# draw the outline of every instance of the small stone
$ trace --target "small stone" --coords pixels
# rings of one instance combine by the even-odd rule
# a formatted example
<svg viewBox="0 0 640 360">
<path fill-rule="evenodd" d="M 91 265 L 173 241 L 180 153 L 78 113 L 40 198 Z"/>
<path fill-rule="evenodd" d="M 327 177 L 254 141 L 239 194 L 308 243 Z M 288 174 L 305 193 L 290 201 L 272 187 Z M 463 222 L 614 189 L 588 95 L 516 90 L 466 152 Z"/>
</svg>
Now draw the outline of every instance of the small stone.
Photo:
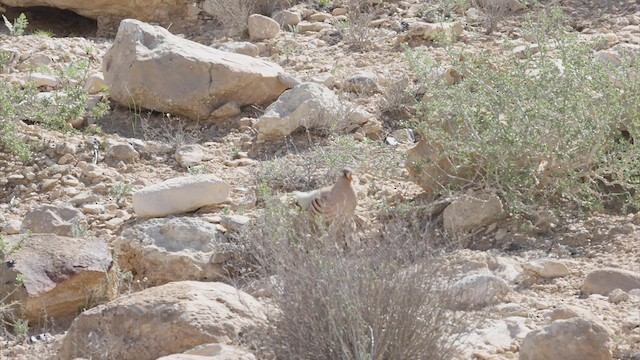
<svg viewBox="0 0 640 360">
<path fill-rule="evenodd" d="M 241 111 L 237 104 L 233 102 L 230 102 L 223 105 L 217 109 L 213 112 L 212 111 L 211 117 L 218 118 L 227 118 L 235 116 L 241 113 Z"/>
<path fill-rule="evenodd" d="M 140 157 L 139 153 L 135 149 L 131 144 L 127 143 L 116 144 L 110 145 L 107 149 L 107 156 L 116 160 L 125 161 L 131 161 Z"/>
<path fill-rule="evenodd" d="M 104 76 L 102 72 L 97 72 L 90 75 L 85 82 L 84 87 L 85 91 L 86 91 L 90 94 L 95 94 L 103 91 L 106 87 Z"/>
<path fill-rule="evenodd" d="M 309 16 L 308 19 L 314 21 L 319 22 L 323 22 L 332 18 L 332 15 L 327 13 L 322 12 L 318 12 Z"/>
<path fill-rule="evenodd" d="M 80 184 L 80 181 L 75 177 L 71 175 L 66 175 L 61 178 L 61 183 L 65 186 L 76 186 Z"/>
<path fill-rule="evenodd" d="M 103 205 L 95 204 L 86 204 L 81 207 L 82 212 L 85 214 L 91 214 L 95 215 L 103 213 L 107 211 Z"/>
<path fill-rule="evenodd" d="M 523 269 L 543 278 L 548 278 L 546 279 L 561 277 L 566 276 L 570 274 L 570 270 L 562 261 L 554 259 L 538 259 L 540 260 L 535 260 L 523 265 Z"/>
<path fill-rule="evenodd" d="M 621 302 L 628 301 L 630 297 L 629 294 L 624 291 L 620 289 L 615 289 L 609 293 L 608 300 L 610 303 L 617 304 Z"/>
<path fill-rule="evenodd" d="M 66 154 L 62 156 L 61 156 L 59 160 L 58 159 L 58 164 L 62 165 L 67 164 L 73 163 L 75 160 L 75 159 L 74 155 L 70 154 Z"/>
<path fill-rule="evenodd" d="M 345 15 L 348 13 L 348 9 L 343 7 L 337 7 L 332 10 L 332 15 L 334 16 L 338 16 Z"/>
<path fill-rule="evenodd" d="M 20 233 L 21 226 L 21 222 L 17 220 L 13 219 L 8 221 L 7 221 L 2 230 L 5 234 L 9 235 L 18 234 Z"/>
<path fill-rule="evenodd" d="M 40 186 L 42 192 L 47 192 L 54 188 L 58 183 L 58 180 L 54 179 L 47 179 L 43 181 Z"/>
</svg>

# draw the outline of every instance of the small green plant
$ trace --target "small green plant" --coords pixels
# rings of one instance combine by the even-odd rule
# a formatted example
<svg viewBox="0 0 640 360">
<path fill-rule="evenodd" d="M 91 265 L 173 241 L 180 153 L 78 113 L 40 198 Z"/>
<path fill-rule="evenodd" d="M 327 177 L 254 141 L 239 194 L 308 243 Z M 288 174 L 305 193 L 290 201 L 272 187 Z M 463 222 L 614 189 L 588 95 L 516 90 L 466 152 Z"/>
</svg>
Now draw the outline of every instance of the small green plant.
<svg viewBox="0 0 640 360">
<path fill-rule="evenodd" d="M 26 336 L 28 334 L 29 326 L 28 320 L 24 319 L 19 319 L 12 323 L 14 335 L 21 338 Z"/>
<path fill-rule="evenodd" d="M 331 1 L 332 0 L 317 0 L 318 9 L 319 8 L 326 8 L 330 5 Z"/>
<path fill-rule="evenodd" d="M 408 54 L 416 72 L 426 75 L 423 79 L 430 90 L 425 96 L 426 100 L 417 105 L 420 119 L 416 126 L 427 146 L 438 154 L 438 158 L 423 158 L 424 164 L 407 164 L 423 171 L 417 175 L 432 186 L 432 194 L 453 195 L 469 186 L 497 188 L 514 214 L 527 212 L 541 202 L 551 207 L 569 207 L 587 211 L 604 206 L 632 210 L 639 205 L 640 175 L 638 171 L 640 152 L 636 138 L 640 135 L 640 86 L 633 74 L 640 72 L 640 61 L 631 56 L 624 56 L 624 62 L 619 66 L 593 60 L 592 48 L 563 33 L 558 12 L 554 11 L 525 30 L 536 35 L 541 53 L 522 59 L 500 59 L 487 55 L 472 56 L 462 61 L 452 62 L 466 77 L 456 86 L 446 86 L 441 78 L 429 76 L 431 60 L 416 62 L 415 52 Z"/>
<path fill-rule="evenodd" d="M 88 226 L 85 222 L 79 221 L 74 221 L 71 226 L 71 230 L 73 238 L 83 238 L 87 237 L 88 233 Z"/>
<path fill-rule="evenodd" d="M 13 36 L 23 36 L 29 23 L 27 18 L 25 14 L 22 13 L 14 20 L 13 25 L 3 14 L 2 16 L 5 26 L 9 29 L 9 33 Z"/>
<path fill-rule="evenodd" d="M 120 207 L 125 202 L 127 197 L 131 194 L 133 189 L 133 185 L 129 183 L 126 184 L 122 183 L 117 183 L 112 186 L 110 192 L 110 196 L 114 198 L 116 202 Z"/>
<path fill-rule="evenodd" d="M 11 53 L 6 51 L 0 51 L 0 73 L 4 72 L 4 70 L 8 67 L 8 63 L 11 58 Z"/>
<path fill-rule="evenodd" d="M 49 30 L 44 30 L 41 29 L 37 30 L 33 33 L 35 36 L 51 38 L 55 36 L 54 35 L 53 31 Z"/>
<path fill-rule="evenodd" d="M 15 336 L 22 337 L 28 332 L 28 322 L 23 319 L 17 318 L 14 310 L 19 304 L 17 301 L 11 300 L 13 295 L 25 284 L 26 278 L 23 274 L 17 273 L 13 284 L 4 284 L 13 286 L 13 289 L 5 285 L 4 290 L 10 290 L 0 295 L 0 333 L 7 333 L 7 327 L 13 327 L 13 332 Z M 22 247 L 28 236 L 22 236 L 12 244 L 4 237 L 0 234 L 0 263 L 4 263 L 8 266 L 12 264 L 11 256 Z"/>
<path fill-rule="evenodd" d="M 210 171 L 207 165 L 198 165 L 196 166 L 188 166 L 187 169 L 189 173 L 189 174 L 194 175 L 210 173 L 208 172 Z"/>
</svg>

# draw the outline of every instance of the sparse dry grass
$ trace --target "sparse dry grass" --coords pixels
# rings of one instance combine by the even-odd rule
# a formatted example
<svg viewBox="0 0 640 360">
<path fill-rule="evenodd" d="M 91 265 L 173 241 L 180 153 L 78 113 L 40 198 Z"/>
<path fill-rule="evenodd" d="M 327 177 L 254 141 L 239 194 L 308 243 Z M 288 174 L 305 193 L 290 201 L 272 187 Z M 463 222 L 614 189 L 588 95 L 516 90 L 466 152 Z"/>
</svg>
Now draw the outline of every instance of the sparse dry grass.
<svg viewBox="0 0 640 360">
<path fill-rule="evenodd" d="M 273 299 L 278 308 L 278 315 L 255 335 L 253 345 L 260 358 L 297 359 L 426 359 L 453 359 L 456 355 L 456 342 L 461 336 L 458 328 L 462 319 L 462 312 L 452 310 L 444 305 L 454 300 L 452 293 L 448 291 L 454 273 L 438 257 L 438 251 L 429 238 L 432 232 L 423 220 L 423 226 L 408 227 L 406 213 L 402 216 L 391 215 L 386 227 L 366 238 L 359 236 L 350 228 L 337 233 L 330 228 L 311 231 L 308 223 L 300 220 L 287 204 L 282 204 L 276 196 L 267 201 L 264 216 L 255 224 L 254 231 L 244 236 L 255 272 L 263 277 L 274 276 Z M 342 236 L 351 240 L 345 248 Z"/>
</svg>

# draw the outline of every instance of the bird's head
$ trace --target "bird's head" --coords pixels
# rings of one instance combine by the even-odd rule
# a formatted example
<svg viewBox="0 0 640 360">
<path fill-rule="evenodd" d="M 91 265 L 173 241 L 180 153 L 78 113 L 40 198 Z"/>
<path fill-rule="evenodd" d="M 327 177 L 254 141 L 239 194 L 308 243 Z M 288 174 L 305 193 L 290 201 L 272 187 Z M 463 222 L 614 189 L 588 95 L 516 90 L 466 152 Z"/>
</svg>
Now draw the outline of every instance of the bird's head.
<svg viewBox="0 0 640 360">
<path fill-rule="evenodd" d="M 353 170 L 349 168 L 345 168 L 341 170 L 340 175 L 340 176 L 345 178 L 350 181 L 352 181 L 353 174 Z"/>
</svg>

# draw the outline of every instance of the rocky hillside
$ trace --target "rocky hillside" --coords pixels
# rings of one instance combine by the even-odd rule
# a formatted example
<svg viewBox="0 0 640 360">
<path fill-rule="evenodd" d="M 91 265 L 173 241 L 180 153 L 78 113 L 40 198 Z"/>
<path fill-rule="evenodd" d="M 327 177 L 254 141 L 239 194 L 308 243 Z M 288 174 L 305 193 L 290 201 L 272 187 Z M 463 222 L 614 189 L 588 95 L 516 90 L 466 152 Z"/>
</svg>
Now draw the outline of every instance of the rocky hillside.
<svg viewBox="0 0 640 360">
<path fill-rule="evenodd" d="M 438 0 L 432 1 L 323 0 L 304 2 L 206 0 L 194 2 L 97 2 L 0 0 L 5 20 L 0 32 L 0 263 L 0 357 L 10 359 L 337 359 L 640 359 L 640 200 L 637 195 L 640 115 L 640 3 L 633 1 Z M 352 169 L 357 208 L 329 224 L 309 217 L 295 205 L 302 193 L 334 184 L 344 168 Z M 314 212 L 332 201 L 321 197 Z"/>
</svg>

